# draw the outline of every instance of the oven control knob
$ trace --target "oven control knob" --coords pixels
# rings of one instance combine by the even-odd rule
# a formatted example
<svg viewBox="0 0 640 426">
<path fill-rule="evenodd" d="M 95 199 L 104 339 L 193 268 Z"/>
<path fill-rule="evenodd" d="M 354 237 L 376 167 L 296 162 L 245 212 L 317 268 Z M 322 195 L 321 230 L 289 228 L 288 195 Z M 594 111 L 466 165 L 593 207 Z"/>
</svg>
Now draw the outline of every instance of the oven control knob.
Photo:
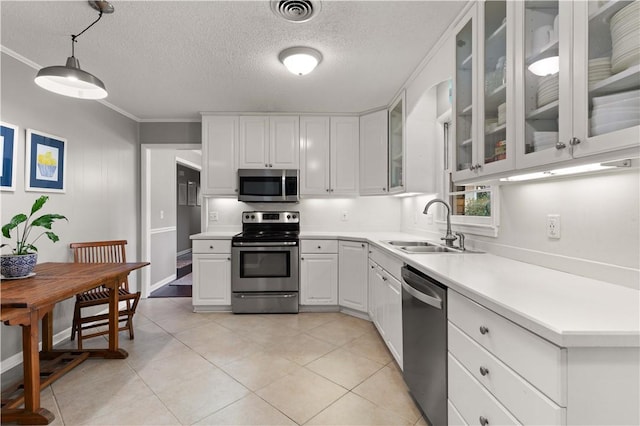
<svg viewBox="0 0 640 426">
<path fill-rule="evenodd" d="M 291 215 L 287 215 L 287 219 L 291 219 Z"/>
<path fill-rule="evenodd" d="M 249 215 L 245 215 L 245 219 L 249 219 Z"/>
<path fill-rule="evenodd" d="M 294 214 L 292 217 L 294 218 L 292 219 L 296 219 L 297 217 L 298 216 Z"/>
<path fill-rule="evenodd" d="M 251 219 L 255 219 L 255 215 L 251 215 Z"/>
</svg>

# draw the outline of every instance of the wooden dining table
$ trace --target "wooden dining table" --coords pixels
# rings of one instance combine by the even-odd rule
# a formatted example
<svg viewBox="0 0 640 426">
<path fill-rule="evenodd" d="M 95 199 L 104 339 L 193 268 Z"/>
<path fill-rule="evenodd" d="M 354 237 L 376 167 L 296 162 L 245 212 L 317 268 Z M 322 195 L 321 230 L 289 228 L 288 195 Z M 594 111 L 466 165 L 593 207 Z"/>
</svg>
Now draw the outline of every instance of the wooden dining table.
<svg viewBox="0 0 640 426">
<path fill-rule="evenodd" d="M 23 375 L 23 382 L 16 387 L 17 396 L 2 400 L 1 419 L 2 423 L 13 422 L 20 424 L 47 424 L 54 420 L 54 415 L 48 410 L 40 406 L 40 390 L 56 380 L 89 357 L 116 359 L 125 359 L 129 354 L 118 346 L 118 287 L 130 272 L 146 266 L 149 262 L 137 262 L 133 263 L 43 263 L 36 266 L 35 275 L 29 278 L 17 280 L 3 280 L 0 289 L 0 320 L 6 325 L 22 327 Z M 78 350 L 53 348 L 53 310 L 55 305 L 78 294 L 102 285 L 109 290 L 109 324 L 108 347 L 103 349 L 88 349 Z M 42 320 L 42 350 L 39 352 L 39 324 Z"/>
</svg>

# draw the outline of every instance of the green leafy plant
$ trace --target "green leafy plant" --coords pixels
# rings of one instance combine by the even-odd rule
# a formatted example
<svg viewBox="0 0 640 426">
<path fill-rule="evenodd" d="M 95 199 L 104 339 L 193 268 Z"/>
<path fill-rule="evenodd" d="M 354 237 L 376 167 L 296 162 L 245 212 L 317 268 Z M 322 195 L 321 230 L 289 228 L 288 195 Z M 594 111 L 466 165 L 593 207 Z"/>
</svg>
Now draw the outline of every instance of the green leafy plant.
<svg viewBox="0 0 640 426">
<path fill-rule="evenodd" d="M 21 213 L 14 216 L 9 223 L 2 226 L 2 235 L 6 238 L 11 239 L 11 231 L 15 230 L 17 242 L 12 250 L 12 255 L 24 255 L 38 251 L 37 247 L 34 246 L 35 242 L 45 234 L 54 243 L 59 241 L 59 237 L 51 231 L 53 222 L 63 219 L 69 221 L 66 217 L 59 214 L 46 214 L 32 220 L 33 215 L 41 209 L 48 199 L 48 196 L 40 196 L 33 204 L 29 215 Z M 40 227 L 46 229 L 30 240 L 31 234 L 35 227 Z M 10 245 L 5 243 L 0 246 L 0 248 Z"/>
</svg>

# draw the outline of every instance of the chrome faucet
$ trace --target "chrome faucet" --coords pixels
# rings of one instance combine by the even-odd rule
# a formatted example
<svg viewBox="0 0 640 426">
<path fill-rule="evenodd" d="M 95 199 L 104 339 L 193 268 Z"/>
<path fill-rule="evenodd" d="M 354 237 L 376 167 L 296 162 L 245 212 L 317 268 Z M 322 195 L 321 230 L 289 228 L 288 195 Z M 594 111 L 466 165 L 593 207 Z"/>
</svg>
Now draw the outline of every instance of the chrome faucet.
<svg viewBox="0 0 640 426">
<path fill-rule="evenodd" d="M 452 233 L 451 226 L 450 216 L 451 214 L 451 210 L 448 204 L 444 200 L 440 199 L 433 199 L 427 203 L 424 209 L 423 214 L 427 214 L 428 210 L 432 204 L 439 203 L 443 204 L 446 208 L 447 212 L 446 221 L 446 235 L 440 239 L 444 240 L 447 247 L 453 247 L 453 242 L 458 238 Z"/>
</svg>

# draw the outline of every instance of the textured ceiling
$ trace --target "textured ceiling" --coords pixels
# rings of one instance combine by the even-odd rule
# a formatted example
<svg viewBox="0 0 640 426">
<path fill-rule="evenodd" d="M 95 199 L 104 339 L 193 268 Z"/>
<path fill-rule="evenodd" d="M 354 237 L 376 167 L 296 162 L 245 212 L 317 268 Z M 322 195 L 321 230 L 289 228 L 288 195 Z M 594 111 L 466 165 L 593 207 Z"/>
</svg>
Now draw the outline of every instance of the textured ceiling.
<svg viewBox="0 0 640 426">
<path fill-rule="evenodd" d="M 198 119 L 200 111 L 267 112 L 360 112 L 386 105 L 407 79 L 463 7 L 467 1 L 323 1 L 320 13 L 309 22 L 291 23 L 273 15 L 268 1 L 114 1 L 115 13 L 103 16 L 102 20 L 78 39 L 76 54 L 82 68 L 102 79 L 109 91 L 108 102 L 140 119 Z M 0 2 L 1 22 L 1 45 L 42 66 L 62 65 L 70 54 L 70 34 L 76 34 L 96 18 L 98 14 L 83 1 L 4 1 Z M 285 48 L 299 45 L 310 46 L 322 52 L 324 59 L 314 72 L 306 76 L 296 76 L 288 72 L 278 60 L 278 53 Z"/>
</svg>

